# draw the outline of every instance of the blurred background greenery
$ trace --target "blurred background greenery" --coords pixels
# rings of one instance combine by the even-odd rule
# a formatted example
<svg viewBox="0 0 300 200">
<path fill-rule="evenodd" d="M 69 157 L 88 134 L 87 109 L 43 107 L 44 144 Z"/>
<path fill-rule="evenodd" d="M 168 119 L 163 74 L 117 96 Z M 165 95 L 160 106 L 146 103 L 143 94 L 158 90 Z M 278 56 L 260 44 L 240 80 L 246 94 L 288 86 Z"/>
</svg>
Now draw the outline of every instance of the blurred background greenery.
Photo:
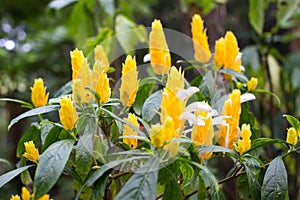
<svg viewBox="0 0 300 200">
<path fill-rule="evenodd" d="M 190 36 L 190 23 L 193 13 L 199 13 L 204 18 L 207 29 L 210 46 L 213 51 L 215 40 L 224 35 L 227 30 L 233 31 L 237 37 L 243 55 L 242 59 L 248 76 L 256 76 L 259 80 L 259 88 L 269 90 L 275 93 L 281 101 L 281 105 L 272 96 L 257 94 L 258 100 L 251 104 L 251 110 L 254 114 L 259 125 L 259 134 L 264 137 L 285 138 L 287 123 L 281 116 L 286 113 L 300 117 L 300 88 L 300 0 L 170 0 L 166 1 L 144 0 L 47 0 L 40 1 L 32 0 L 21 0 L 17 2 L 9 0 L 1 0 L 0 15 L 0 97 L 15 98 L 30 102 L 30 87 L 33 83 L 34 78 L 43 77 L 52 98 L 56 91 L 71 79 L 71 69 L 69 52 L 76 47 L 84 51 L 87 56 L 95 46 L 116 33 L 134 28 L 140 28 L 134 40 L 130 38 L 118 38 L 118 44 L 110 44 L 104 47 L 108 51 L 110 56 L 116 51 L 115 45 L 119 45 L 125 52 L 139 43 L 146 43 L 148 39 L 145 27 L 150 27 L 152 21 L 156 18 L 161 19 L 164 27 L 178 31 Z M 0 102 L 0 158 L 8 160 L 11 164 L 0 162 L 0 174 L 14 167 L 18 161 L 15 155 L 15 148 L 20 137 L 29 126 L 32 119 L 22 121 L 7 131 L 9 121 L 26 110 L 14 103 Z M 300 157 L 294 157 L 286 162 L 289 173 L 290 199 L 299 199 Z M 54 189 L 51 194 L 52 199 L 72 199 L 72 184 L 65 176 Z M 21 183 L 18 177 L 15 181 L 0 189 L 0 199 L 7 199 L 13 194 L 20 193 Z M 231 185 L 235 183 L 230 182 L 223 185 L 228 199 L 236 199 L 237 191 Z M 124 59 L 111 60 L 115 70 L 110 76 L 115 79 L 119 78 L 121 63 Z M 270 149 L 267 154 L 270 158 L 280 152 L 275 149 Z M 143 55 L 136 57 L 141 64 Z M 176 58 L 172 61 L 176 65 Z"/>
</svg>

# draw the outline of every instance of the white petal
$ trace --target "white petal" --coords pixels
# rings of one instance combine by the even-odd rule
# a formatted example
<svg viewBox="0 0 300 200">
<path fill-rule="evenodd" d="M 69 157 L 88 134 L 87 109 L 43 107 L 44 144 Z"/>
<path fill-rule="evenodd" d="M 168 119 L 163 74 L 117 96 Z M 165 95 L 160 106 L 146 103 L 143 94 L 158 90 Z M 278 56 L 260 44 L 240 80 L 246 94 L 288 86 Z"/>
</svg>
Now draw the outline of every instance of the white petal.
<svg viewBox="0 0 300 200">
<path fill-rule="evenodd" d="M 177 92 L 176 96 L 181 100 L 183 101 L 191 96 L 195 93 L 199 91 L 199 88 L 195 87 L 191 87 L 186 89 L 181 89 Z"/>
<path fill-rule="evenodd" d="M 242 55 L 242 54 L 243 53 L 239 52 L 235 60 L 236 63 L 239 59 L 241 59 Z"/>
<path fill-rule="evenodd" d="M 240 100 L 241 98 L 241 103 L 242 103 L 256 99 L 255 95 L 254 95 L 250 93 L 246 93 L 242 95 L 241 94 Z"/>
<path fill-rule="evenodd" d="M 218 125 L 218 124 L 222 125 L 226 125 L 226 121 L 223 119 L 228 118 L 230 118 L 230 116 L 219 116 L 212 119 L 212 125 Z"/>
<path fill-rule="evenodd" d="M 217 116 L 218 115 L 218 111 L 214 109 L 213 108 L 211 112 L 212 116 Z"/>
<path fill-rule="evenodd" d="M 204 126 L 205 125 L 205 121 L 202 121 L 204 120 L 200 117 L 198 117 L 195 124 L 198 126 Z"/>
<path fill-rule="evenodd" d="M 242 65 L 241 64 L 240 69 L 243 73 L 245 71 L 245 67 Z"/>
<path fill-rule="evenodd" d="M 196 121 L 196 119 L 195 115 L 189 112 L 184 112 L 179 116 L 179 119 L 183 120 L 181 119 L 187 120 L 188 120 L 188 121 L 191 127 Z"/>
<path fill-rule="evenodd" d="M 190 104 L 185 108 L 185 112 L 190 112 L 199 111 L 210 112 L 212 110 L 210 106 L 207 103 L 203 102 L 194 102 Z"/>
<path fill-rule="evenodd" d="M 151 59 L 150 54 L 146 54 L 143 59 L 144 64 L 145 63 L 150 61 Z"/>
</svg>

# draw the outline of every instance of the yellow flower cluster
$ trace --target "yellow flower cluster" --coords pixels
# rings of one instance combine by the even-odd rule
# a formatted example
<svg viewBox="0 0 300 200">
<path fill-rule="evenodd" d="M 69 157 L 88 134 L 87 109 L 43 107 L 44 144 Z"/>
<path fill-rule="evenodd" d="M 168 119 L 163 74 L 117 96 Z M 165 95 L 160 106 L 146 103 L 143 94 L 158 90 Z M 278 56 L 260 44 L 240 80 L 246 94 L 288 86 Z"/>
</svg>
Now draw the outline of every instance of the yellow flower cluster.
<svg viewBox="0 0 300 200">
<path fill-rule="evenodd" d="M 136 131 L 132 128 L 129 125 L 125 124 L 123 130 L 123 136 L 134 136 L 138 135 Z M 129 146 L 130 146 L 131 149 L 135 149 L 137 147 L 138 141 L 136 138 L 125 138 L 124 137 L 123 142 Z M 139 124 L 137 118 L 134 114 L 130 113 L 129 113 L 127 118 L 123 119 L 126 121 L 130 123 L 136 127 L 139 128 Z"/>
<path fill-rule="evenodd" d="M 123 65 L 122 74 L 122 81 L 120 89 L 120 100 L 124 106 L 130 106 L 134 103 L 138 89 L 139 83 L 135 57 L 132 58 L 130 55 L 128 55 Z"/>
<path fill-rule="evenodd" d="M 241 134 L 240 134 L 242 139 L 239 139 L 238 142 L 233 144 L 236 151 L 241 155 L 245 152 L 249 150 L 251 147 L 251 140 L 250 138 L 252 134 L 250 129 L 250 125 L 248 124 L 243 124 L 242 127 Z"/>
<path fill-rule="evenodd" d="M 60 103 L 61 109 L 60 107 L 59 114 L 60 120 L 62 124 L 66 130 L 71 130 L 76 127 L 75 126 L 75 125 L 78 119 L 78 115 L 75 108 L 73 103 L 71 99 L 71 97 L 63 97 L 60 99 Z"/>
<path fill-rule="evenodd" d="M 9 199 L 12 200 L 29 200 L 34 197 L 34 195 L 33 193 L 31 198 L 30 192 L 26 187 L 22 187 L 21 199 L 19 195 L 11 195 L 13 196 Z M 50 199 L 50 195 L 48 194 L 43 195 L 40 199 L 39 197 L 39 200 L 48 200 Z"/>
<path fill-rule="evenodd" d="M 72 68 L 72 81 L 73 97 L 76 103 L 88 103 L 92 99 L 92 93 L 86 88 L 89 88 L 94 91 L 98 93 L 100 97 L 100 102 L 107 102 L 111 94 L 111 90 L 109 84 L 109 80 L 107 76 L 107 71 L 109 67 L 108 59 L 102 47 L 97 45 L 94 50 L 94 58 L 95 62 L 91 71 L 89 64 L 86 58 L 84 57 L 83 52 L 76 49 L 70 52 Z"/>
<path fill-rule="evenodd" d="M 37 161 L 39 158 L 39 152 L 37 148 L 36 148 L 34 143 L 32 142 L 34 141 L 29 141 L 24 143 L 25 149 L 25 153 L 22 155 L 26 158 L 31 161 L 36 162 L 37 162 Z"/>
<path fill-rule="evenodd" d="M 49 93 L 46 94 L 46 87 L 44 85 L 43 79 L 41 78 L 37 78 L 39 79 L 35 79 L 34 82 L 33 87 L 31 87 L 31 99 L 34 106 L 37 107 L 45 106 L 47 104 L 49 96 Z"/>
</svg>

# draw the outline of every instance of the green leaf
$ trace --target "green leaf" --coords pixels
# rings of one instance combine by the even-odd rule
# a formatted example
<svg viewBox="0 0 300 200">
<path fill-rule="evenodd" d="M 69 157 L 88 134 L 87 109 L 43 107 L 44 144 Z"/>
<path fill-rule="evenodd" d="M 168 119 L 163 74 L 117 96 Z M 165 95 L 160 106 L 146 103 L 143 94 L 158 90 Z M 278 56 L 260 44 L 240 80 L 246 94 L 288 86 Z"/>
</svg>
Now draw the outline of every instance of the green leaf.
<svg viewBox="0 0 300 200">
<path fill-rule="evenodd" d="M 106 190 L 106 185 L 109 179 L 110 171 L 107 172 L 99 179 L 94 183 L 93 191 L 92 196 L 92 200 L 98 200 L 103 199 L 105 190 Z"/>
<path fill-rule="evenodd" d="M 180 168 L 180 172 L 181 170 L 183 180 L 182 184 L 184 185 L 188 182 L 190 181 L 194 174 L 194 171 L 191 165 L 185 162 L 182 162 L 179 168 Z"/>
<path fill-rule="evenodd" d="M 206 195 L 207 191 L 206 188 L 205 183 L 201 175 L 199 175 L 198 178 L 198 195 L 197 199 L 200 200 L 206 199 Z"/>
<path fill-rule="evenodd" d="M 195 148 L 197 149 L 199 154 L 205 152 L 222 153 L 227 153 L 234 154 L 236 153 L 232 150 L 221 146 L 214 145 L 210 145 L 206 146 L 207 145 L 202 145 L 198 147 Z"/>
<path fill-rule="evenodd" d="M 24 107 L 29 108 L 33 108 L 33 105 L 27 102 L 21 100 L 8 98 L 0 98 L 0 101 L 6 101 L 18 103 L 22 105 Z"/>
<path fill-rule="evenodd" d="M 116 16 L 115 24 L 116 38 L 125 52 L 130 52 L 134 50 L 135 50 L 135 46 L 139 41 L 144 42 L 145 42 L 147 37 L 146 38 L 147 33 L 144 26 L 138 26 L 132 21 L 128 18 L 121 14 L 120 14 Z"/>
<path fill-rule="evenodd" d="M 237 179 L 237 190 L 240 198 L 246 200 L 251 200 L 251 193 L 248 182 L 247 175 L 245 174 L 240 175 Z"/>
<path fill-rule="evenodd" d="M 278 107 L 280 107 L 281 103 L 280 98 L 274 93 L 267 90 L 260 89 L 256 89 L 256 90 L 251 91 L 251 93 L 256 94 L 258 94 L 259 93 L 272 95 L 276 100 L 278 103 Z"/>
<path fill-rule="evenodd" d="M 287 177 L 287 173 L 283 162 L 281 157 L 279 156 L 274 159 L 273 159 L 268 168 L 264 177 L 261 193 L 262 200 L 274 199 L 279 200 L 285 200 L 285 198 L 287 194 L 288 186 Z"/>
<path fill-rule="evenodd" d="M 77 194 L 75 200 L 78 200 L 82 191 L 83 191 L 86 186 L 90 186 L 89 187 L 93 184 L 100 178 L 109 170 L 123 163 L 138 159 L 145 158 L 147 158 L 148 154 L 147 156 L 136 156 L 120 160 L 115 160 L 106 164 L 102 166 L 94 172 L 89 175 L 86 180 L 82 187 Z"/>
<path fill-rule="evenodd" d="M 281 27 L 288 23 L 287 22 L 296 12 L 299 7 L 300 0 L 287 0 L 289 1 L 283 0 L 278 0 L 277 6 L 278 10 L 276 13 L 277 25 L 278 25 Z"/>
<path fill-rule="evenodd" d="M 44 145 L 45 141 L 46 138 L 48 134 L 54 126 L 53 124 L 46 121 L 43 121 L 41 124 L 41 137 L 42 145 Z"/>
<path fill-rule="evenodd" d="M 153 158 L 148 160 L 143 167 L 139 170 L 129 179 L 115 198 L 115 200 L 126 199 L 155 199 L 156 195 L 156 189 L 158 174 L 160 160 L 160 156 L 156 156 Z"/>
<path fill-rule="evenodd" d="M 21 173 L 31 167 L 35 165 L 29 165 L 27 166 L 23 166 L 25 167 L 18 168 L 7 173 L 1 175 L 0 178 L 0 188 L 4 187 L 3 186 L 14 178 Z"/>
<path fill-rule="evenodd" d="M 286 144 L 286 142 L 282 140 L 278 139 L 266 138 L 259 138 L 252 140 L 251 149 L 246 152 L 247 153 L 248 153 L 258 148 L 263 147 L 270 144 Z"/>
<path fill-rule="evenodd" d="M 248 78 L 243 74 L 239 72 L 229 68 L 225 68 L 227 69 L 222 69 L 218 71 L 221 73 L 222 73 L 233 76 L 234 77 L 240 81 L 244 83 L 246 83 L 248 80 Z"/>
<path fill-rule="evenodd" d="M 250 23 L 254 29 L 259 35 L 262 34 L 264 21 L 264 2 L 266 1 L 262 0 L 249 0 L 249 12 L 248 14 Z"/>
<path fill-rule="evenodd" d="M 285 118 L 286 116 L 286 118 L 292 127 L 294 127 L 299 133 L 300 129 L 300 123 L 298 119 L 291 115 L 285 115 L 287 114 L 283 115 Z"/>
<path fill-rule="evenodd" d="M 26 112 L 11 120 L 10 125 L 9 123 L 8 129 L 9 129 L 16 123 L 20 120 L 25 118 L 28 117 L 37 115 L 51 112 L 57 110 L 59 107 L 59 105 L 50 105 L 46 106 L 35 108 Z"/>
<path fill-rule="evenodd" d="M 109 14 L 110 17 L 114 17 L 113 16 L 115 12 L 114 0 L 98 0 L 101 5 L 101 6 L 105 11 L 105 12 Z"/>
<path fill-rule="evenodd" d="M 178 180 L 174 178 L 173 178 L 166 183 L 163 197 L 163 200 L 171 200 L 169 199 L 183 200 L 183 196 L 181 190 L 181 189 L 178 183 Z M 153 199 L 155 199 L 154 197 Z"/>
<path fill-rule="evenodd" d="M 62 88 L 61 88 L 55 93 L 54 97 L 56 98 L 60 97 L 64 95 L 70 94 L 72 91 L 72 81 L 67 82 Z M 51 102 L 51 99 L 48 101 Z"/>
<path fill-rule="evenodd" d="M 25 142 L 30 141 L 32 140 L 37 147 L 40 142 L 40 131 L 39 126 L 38 128 L 36 124 L 31 124 L 31 127 L 23 134 L 18 143 L 16 152 L 16 156 L 20 159 L 25 151 L 24 141 Z"/>
<path fill-rule="evenodd" d="M 46 150 L 51 144 L 59 140 L 59 136 L 61 132 L 64 129 L 58 126 L 54 126 L 48 133 L 46 136 L 43 147 L 42 146 L 42 151 Z"/>
<path fill-rule="evenodd" d="M 159 110 L 161 104 L 162 98 L 162 91 L 160 90 L 158 90 L 150 96 L 148 97 L 144 103 L 142 110 L 142 118 L 146 121 L 151 121 L 152 117 L 153 119 L 154 115 L 156 115 Z"/>
<path fill-rule="evenodd" d="M 138 115 L 141 115 L 143 105 L 145 101 L 150 95 L 154 86 L 154 82 L 149 82 L 152 81 L 147 78 L 144 79 L 140 81 L 140 85 L 137 93 L 135 101 L 132 107 L 133 107 L 134 112 Z"/>
<path fill-rule="evenodd" d="M 8 167 L 8 168 L 12 168 L 12 164 L 7 160 L 2 158 L 0 158 L 0 163 L 6 164 Z"/>
<path fill-rule="evenodd" d="M 54 143 L 46 149 L 46 151 L 40 156 L 38 166 L 35 173 L 34 184 L 33 186 L 35 195 L 34 200 L 38 199 L 48 192 L 54 185 L 56 183 L 60 176 L 69 158 L 71 152 L 73 148 L 74 140 L 62 140 L 64 141 L 59 141 Z"/>
<path fill-rule="evenodd" d="M 250 166 L 246 164 L 245 167 L 247 177 L 248 181 L 248 183 L 251 193 L 252 199 L 260 199 L 260 191 L 261 187 L 259 183 L 259 179 L 258 174 L 259 176 L 260 169 L 257 167 Z"/>
</svg>

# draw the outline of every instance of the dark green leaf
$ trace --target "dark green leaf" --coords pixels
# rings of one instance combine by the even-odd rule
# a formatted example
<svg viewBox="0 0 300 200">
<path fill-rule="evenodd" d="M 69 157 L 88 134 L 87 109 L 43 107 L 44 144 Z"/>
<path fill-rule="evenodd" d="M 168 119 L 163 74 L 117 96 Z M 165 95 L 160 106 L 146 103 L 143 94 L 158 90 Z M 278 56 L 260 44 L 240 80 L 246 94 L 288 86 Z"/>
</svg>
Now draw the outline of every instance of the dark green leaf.
<svg viewBox="0 0 300 200">
<path fill-rule="evenodd" d="M 264 146 L 270 144 L 285 144 L 286 142 L 282 140 L 278 139 L 266 138 L 259 138 L 252 140 L 251 149 L 247 151 L 247 153 L 252 151 L 256 149 Z"/>
<path fill-rule="evenodd" d="M 137 93 L 135 101 L 132 107 L 133 107 L 134 112 L 138 115 L 141 115 L 143 105 L 145 101 L 150 95 L 152 91 L 154 84 L 155 83 L 151 82 L 143 83 L 144 78 L 141 82 L 140 80 L 140 85 Z"/>
<path fill-rule="evenodd" d="M 158 174 L 160 159 L 159 155 L 153 158 L 148 160 L 142 168 L 136 172 L 135 173 L 126 183 L 121 190 L 117 195 L 115 199 L 117 200 L 124 199 L 155 199 L 156 195 L 156 189 Z"/>
<path fill-rule="evenodd" d="M 45 139 L 44 144 L 42 148 L 42 152 L 43 151 L 48 148 L 51 144 L 59 140 L 59 136 L 61 132 L 64 129 L 60 128 L 62 127 L 54 126 L 48 133 Z"/>
<path fill-rule="evenodd" d="M 35 165 L 28 165 L 30 166 L 25 166 L 11 171 L 7 173 L 1 175 L 0 178 L 0 188 L 10 181 L 15 177 L 24 171 L 33 166 Z"/>
<path fill-rule="evenodd" d="M 8 129 L 9 129 L 16 123 L 20 120 L 25 118 L 28 117 L 37 115 L 51 112 L 57 110 L 59 107 L 59 105 L 50 105 L 46 106 L 35 108 L 26 112 L 11 120 L 10 125 L 9 123 Z"/>
<path fill-rule="evenodd" d="M 258 34 L 262 34 L 264 21 L 264 2 L 266 1 L 262 0 L 249 0 L 249 19 L 250 23 L 254 29 Z"/>
<path fill-rule="evenodd" d="M 32 124 L 30 128 L 23 134 L 18 143 L 17 147 L 16 156 L 20 159 L 25 151 L 25 149 L 24 142 L 31 141 L 33 141 L 36 146 L 37 147 L 40 142 L 40 131 L 39 127 L 38 127 L 34 124 Z"/>
<path fill-rule="evenodd" d="M 163 200 L 171 200 L 169 199 L 183 200 L 183 198 L 180 186 L 179 187 L 178 180 L 173 178 L 166 183 L 163 197 Z"/>
<path fill-rule="evenodd" d="M 194 174 L 194 171 L 191 165 L 185 162 L 182 162 L 182 163 L 179 168 L 180 168 L 180 170 L 182 174 L 183 181 L 182 184 L 184 185 L 188 182 L 190 181 Z"/>
<path fill-rule="evenodd" d="M 53 124 L 46 121 L 44 123 L 44 120 L 41 124 L 41 137 L 42 145 L 44 145 L 45 141 L 46 138 L 48 134 L 53 127 L 54 126 Z"/>
<path fill-rule="evenodd" d="M 144 103 L 142 110 L 142 118 L 146 121 L 151 121 L 151 120 L 154 116 L 159 110 L 161 104 L 162 96 L 162 91 L 160 90 L 158 91 L 157 91 L 147 98 L 145 102 Z"/>
<path fill-rule="evenodd" d="M 196 199 L 201 200 L 206 199 L 206 195 L 207 191 L 206 188 L 205 183 L 201 175 L 199 175 L 198 178 L 198 198 Z"/>
<path fill-rule="evenodd" d="M 67 175 L 69 175 L 75 180 L 82 184 L 82 181 L 80 177 L 73 168 L 67 165 L 66 165 L 64 169 L 65 172 L 69 174 Z"/>
<path fill-rule="evenodd" d="M 110 171 L 107 171 L 102 177 L 97 180 L 94 184 L 92 196 L 92 200 L 98 200 L 103 199 L 105 190 L 106 188 L 106 183 L 107 183 L 109 179 Z"/>
<path fill-rule="evenodd" d="M 281 157 L 279 156 L 274 159 L 273 159 L 268 168 L 264 177 L 261 193 L 262 200 L 274 199 L 279 200 L 285 200 L 285 198 L 287 194 L 288 185 L 287 178 L 287 172 Z"/>
<path fill-rule="evenodd" d="M 48 192 L 54 185 L 56 183 L 60 176 L 69 158 L 71 152 L 73 148 L 74 140 L 62 140 L 64 141 L 59 141 L 54 143 L 46 149 L 46 151 L 40 156 L 38 166 L 35 173 L 34 184 L 34 194 L 35 192 L 34 200 L 38 199 Z"/>
<path fill-rule="evenodd" d="M 248 166 L 246 163 L 245 168 L 248 180 L 248 184 L 251 192 L 252 199 L 260 199 L 260 191 L 261 187 L 258 178 L 260 177 L 258 177 L 260 170 L 260 169 L 256 167 Z"/>
</svg>

